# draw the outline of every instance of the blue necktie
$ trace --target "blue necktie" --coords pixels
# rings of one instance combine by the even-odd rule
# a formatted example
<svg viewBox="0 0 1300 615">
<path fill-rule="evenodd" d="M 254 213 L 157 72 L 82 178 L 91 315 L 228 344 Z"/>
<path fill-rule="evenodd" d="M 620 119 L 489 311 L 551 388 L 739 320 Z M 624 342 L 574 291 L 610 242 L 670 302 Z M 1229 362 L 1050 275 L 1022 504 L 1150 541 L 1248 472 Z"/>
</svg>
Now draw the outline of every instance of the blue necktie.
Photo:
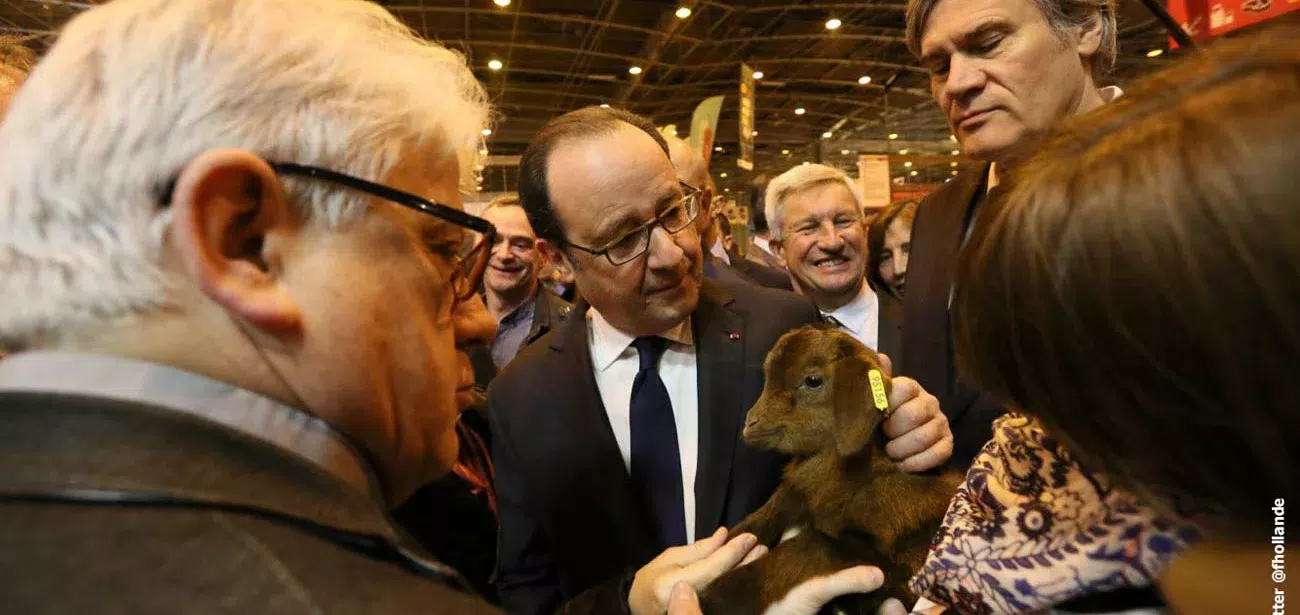
<svg viewBox="0 0 1300 615">
<path fill-rule="evenodd" d="M 640 366 L 633 383 L 630 408 L 631 442 L 631 478 L 634 486 L 651 512 L 661 548 L 686 544 L 686 535 L 681 465 L 673 410 L 667 389 L 657 370 L 659 360 L 668 345 L 668 340 L 656 337 L 642 337 L 635 340 L 632 345 L 638 351 Z"/>
</svg>

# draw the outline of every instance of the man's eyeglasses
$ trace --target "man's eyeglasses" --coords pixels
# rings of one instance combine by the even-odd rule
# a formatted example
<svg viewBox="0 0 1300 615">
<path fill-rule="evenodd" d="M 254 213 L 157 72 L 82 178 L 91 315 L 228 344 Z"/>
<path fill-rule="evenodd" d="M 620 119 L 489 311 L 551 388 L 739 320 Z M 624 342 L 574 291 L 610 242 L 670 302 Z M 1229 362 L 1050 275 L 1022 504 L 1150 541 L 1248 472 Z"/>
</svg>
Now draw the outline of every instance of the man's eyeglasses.
<svg viewBox="0 0 1300 615">
<path fill-rule="evenodd" d="M 280 174 L 306 177 L 331 183 L 372 195 L 441 219 L 463 228 L 466 232 L 459 245 L 451 256 L 453 267 L 451 284 L 456 302 L 464 301 L 474 295 L 481 282 L 488 259 L 489 248 L 495 240 L 496 229 L 489 221 L 448 206 L 436 203 L 422 197 L 348 175 L 322 168 L 292 163 L 270 163 L 271 168 Z"/>
<path fill-rule="evenodd" d="M 690 225 L 699 214 L 701 202 L 709 197 L 709 191 L 696 188 L 683 182 L 679 182 L 686 196 L 681 199 L 646 223 L 599 248 L 591 248 L 569 243 L 572 248 L 597 256 L 603 255 L 615 266 L 620 266 L 638 258 L 648 250 L 651 234 L 655 226 L 660 226 L 670 234 L 676 234 Z"/>
</svg>

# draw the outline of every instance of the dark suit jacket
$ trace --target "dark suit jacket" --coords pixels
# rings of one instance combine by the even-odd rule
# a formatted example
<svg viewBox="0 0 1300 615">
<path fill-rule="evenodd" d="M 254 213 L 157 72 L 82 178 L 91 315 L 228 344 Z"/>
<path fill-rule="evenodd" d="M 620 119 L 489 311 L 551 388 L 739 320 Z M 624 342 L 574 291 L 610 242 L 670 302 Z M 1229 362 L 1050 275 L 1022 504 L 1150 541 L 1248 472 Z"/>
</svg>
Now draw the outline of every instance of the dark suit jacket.
<svg viewBox="0 0 1300 615">
<path fill-rule="evenodd" d="M 907 275 L 907 288 L 903 300 L 904 323 L 901 356 L 895 358 L 896 373 L 914 378 L 928 391 L 938 398 L 954 435 L 953 464 L 966 469 L 980 449 L 991 437 L 991 422 L 1006 412 L 1004 408 L 990 396 L 960 381 L 955 367 L 949 303 L 959 251 L 965 237 L 968 221 L 975 219 L 974 212 L 985 200 L 988 164 L 970 166 L 924 200 L 918 209 L 911 237 L 911 255 Z"/>
<path fill-rule="evenodd" d="M 4 573 L 0 601 L 6 613 L 43 614 L 95 613 L 288 614 L 497 613 L 480 599 L 413 571 L 395 545 L 411 546 L 396 531 L 375 499 L 288 452 L 219 425 L 158 406 L 77 395 L 5 392 L 0 394 L 0 566 Z M 98 489 L 148 495 L 151 500 L 137 503 L 72 503 L 66 499 L 92 497 Z"/>
<path fill-rule="evenodd" d="M 902 335 L 904 320 L 902 301 L 887 294 L 876 291 L 880 310 L 877 351 L 890 357 L 896 367 L 902 351 Z"/>
<path fill-rule="evenodd" d="M 499 588 L 504 606 L 516 615 L 550 613 L 565 599 L 643 565 L 659 553 L 653 532 L 634 493 L 595 381 L 588 341 L 586 306 L 580 303 L 567 323 L 524 351 L 498 376 L 489 393 L 501 521 Z M 699 456 L 696 480 L 696 537 L 708 537 L 718 526 L 732 526 L 764 503 L 779 482 L 782 457 L 752 449 L 740 442 L 744 416 L 763 389 L 763 361 L 781 333 L 818 320 L 818 314 L 809 302 L 792 294 L 745 284 L 728 286 L 705 278 L 692 325 L 697 352 L 699 408 Z"/>
<path fill-rule="evenodd" d="M 761 286 L 793 292 L 794 288 L 788 273 L 782 269 L 771 267 L 743 258 L 733 258 L 731 267 Z"/>
<path fill-rule="evenodd" d="M 565 322 L 573 311 L 573 305 L 557 295 L 544 288 L 539 287 L 536 294 L 536 305 L 531 327 L 521 348 L 531 344 L 553 329 Z"/>
</svg>

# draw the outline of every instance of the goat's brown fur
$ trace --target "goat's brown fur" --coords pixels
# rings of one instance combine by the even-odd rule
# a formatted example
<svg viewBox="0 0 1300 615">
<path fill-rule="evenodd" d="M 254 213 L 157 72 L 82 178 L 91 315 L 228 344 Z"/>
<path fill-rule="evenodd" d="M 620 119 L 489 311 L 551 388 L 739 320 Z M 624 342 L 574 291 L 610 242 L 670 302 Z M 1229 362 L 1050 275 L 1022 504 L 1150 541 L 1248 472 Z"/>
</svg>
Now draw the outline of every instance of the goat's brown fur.
<svg viewBox="0 0 1300 615">
<path fill-rule="evenodd" d="M 874 614 L 884 599 L 900 598 L 908 608 L 915 599 L 906 589 L 906 581 L 923 563 L 931 541 L 962 478 L 961 474 L 923 475 L 899 471 L 884 452 L 885 438 L 879 427 L 885 415 L 873 406 L 868 377 L 869 370 L 881 368 L 878 356 L 849 335 L 831 328 L 812 326 L 789 332 L 780 339 L 765 362 L 766 380 L 764 391 L 747 416 L 743 437 L 752 446 L 780 451 L 794 457 L 785 469 L 783 482 L 765 505 L 733 528 L 732 533 L 751 532 L 773 551 L 756 562 L 721 577 L 701 596 L 708 615 L 760 613 L 802 581 L 860 564 L 879 566 L 885 573 L 885 587 L 874 593 L 837 600 L 835 605 L 851 613 Z M 798 527 L 800 535 L 778 544 L 784 532 Z"/>
</svg>

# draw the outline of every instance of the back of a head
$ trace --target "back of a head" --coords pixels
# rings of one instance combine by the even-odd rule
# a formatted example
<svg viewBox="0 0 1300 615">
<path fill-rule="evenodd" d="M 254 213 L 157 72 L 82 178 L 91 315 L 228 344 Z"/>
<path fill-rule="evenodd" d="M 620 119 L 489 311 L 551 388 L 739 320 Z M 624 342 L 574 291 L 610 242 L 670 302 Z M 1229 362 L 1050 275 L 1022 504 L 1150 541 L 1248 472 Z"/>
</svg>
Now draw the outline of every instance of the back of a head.
<svg viewBox="0 0 1300 615">
<path fill-rule="evenodd" d="M 167 306 L 175 278 L 161 258 L 163 235 L 172 218 L 164 200 L 179 171 L 199 153 L 220 148 L 241 148 L 268 160 L 320 166 L 376 180 L 418 152 L 430 154 L 429 167 L 446 163 L 457 153 L 476 152 L 489 112 L 485 93 L 459 54 L 423 40 L 377 4 L 358 0 L 118 0 L 90 9 L 73 19 L 15 98 L 0 133 L 0 294 L 6 309 L 0 312 L 0 344 L 33 345 L 77 329 L 93 330 L 109 320 Z M 286 190 L 306 221 L 339 226 L 357 217 L 366 196 L 313 183 L 284 180 Z"/>
<path fill-rule="evenodd" d="M 547 122 L 533 137 L 520 160 L 519 199 L 538 238 L 562 248 L 566 244 L 564 233 L 553 207 L 547 182 L 548 160 L 553 151 L 563 143 L 607 135 L 626 125 L 640 130 L 651 136 L 665 153 L 669 155 L 669 145 L 650 120 L 622 109 L 590 106 L 561 115 Z"/>
<path fill-rule="evenodd" d="M 1164 503 L 1170 499 L 1219 512 L 1225 531 L 1251 537 L 1268 535 L 1273 498 L 1298 495 L 1300 422 L 1294 409 L 1300 397 L 1300 328 L 1295 313 L 1300 301 L 1300 147 L 1300 30 L 1289 27 L 1226 43 L 1140 82 L 1124 99 L 1070 123 L 1045 149 L 1010 178 L 1008 200 L 987 233 L 973 236 L 963 254 L 954 303 L 956 348 L 964 374 L 1011 405 L 1040 417 L 1090 464 Z"/>
<path fill-rule="evenodd" d="M 23 43 L 21 39 L 6 35 L 0 35 L 0 119 L 4 116 L 9 102 L 22 84 L 35 62 L 35 53 Z"/>
<path fill-rule="evenodd" d="M 669 148 L 670 158 L 680 181 L 701 189 L 709 187 L 710 179 L 702 154 L 685 141 L 676 137 L 666 138 Z"/>
</svg>

